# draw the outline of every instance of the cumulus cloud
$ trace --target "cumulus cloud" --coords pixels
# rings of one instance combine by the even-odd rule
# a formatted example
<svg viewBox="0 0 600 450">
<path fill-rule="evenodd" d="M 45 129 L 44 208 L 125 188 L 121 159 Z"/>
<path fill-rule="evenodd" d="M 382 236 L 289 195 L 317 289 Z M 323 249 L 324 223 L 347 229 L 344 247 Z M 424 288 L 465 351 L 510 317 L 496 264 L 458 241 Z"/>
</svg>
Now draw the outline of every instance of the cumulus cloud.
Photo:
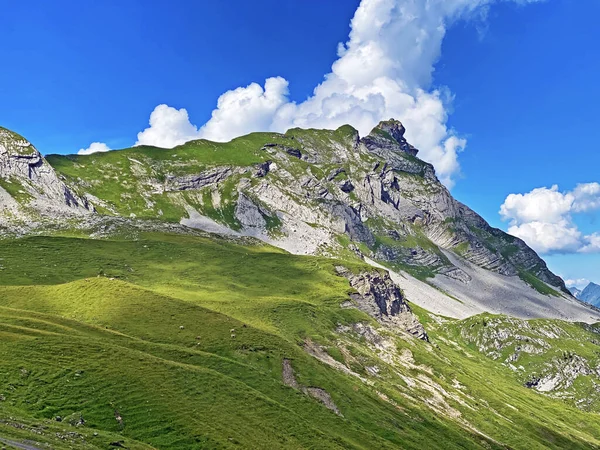
<svg viewBox="0 0 600 450">
<path fill-rule="evenodd" d="M 148 145 L 166 148 L 171 148 L 191 140 L 198 139 L 200 136 L 198 128 L 190 122 L 187 110 L 183 108 L 177 109 L 164 104 L 160 104 L 154 109 L 150 116 L 149 123 L 149 127 L 138 133 L 137 138 L 136 146 L 143 145 Z"/>
<path fill-rule="evenodd" d="M 281 77 L 275 77 L 266 79 L 264 88 L 256 83 L 252 83 L 246 87 L 240 87 L 222 94 L 218 99 L 217 108 L 212 113 L 211 119 L 201 128 L 200 133 L 205 138 L 216 141 L 226 141 L 232 138 L 255 131 L 270 130 L 273 116 L 280 107 L 288 102 L 288 81 Z"/>
<path fill-rule="evenodd" d="M 581 232 L 573 220 L 573 214 L 592 211 L 600 209 L 600 183 L 589 183 L 579 184 L 570 192 L 560 192 L 557 185 L 547 188 L 537 188 L 525 194 L 509 194 L 500 208 L 500 214 L 505 221 L 509 221 L 509 233 L 522 239 L 529 245 L 541 254 L 558 253 L 591 253 L 600 252 L 600 233 L 595 233 L 587 235 Z"/>
<path fill-rule="evenodd" d="M 421 151 L 420 157 L 434 164 L 440 180 L 450 187 L 460 170 L 458 155 L 466 146 L 466 140 L 458 137 L 447 125 L 448 107 L 452 99 L 447 88 L 430 89 L 435 64 L 440 57 L 442 42 L 448 28 L 457 20 L 466 18 L 481 21 L 490 5 L 500 0 L 362 0 L 351 22 L 351 31 L 347 42 L 338 46 L 338 58 L 308 99 L 300 103 L 290 102 L 288 98 L 288 82 L 280 77 L 268 78 L 263 86 L 255 83 L 228 91 L 220 96 L 210 120 L 199 129 L 190 123 L 186 111 L 159 105 L 152 114 L 149 127 L 138 135 L 137 145 L 143 144 L 170 147 L 199 136 L 210 140 L 225 141 L 251 131 L 284 131 L 291 127 L 336 128 L 347 123 L 356 127 L 362 135 L 366 134 L 381 120 L 393 117 L 402 121 L 407 129 L 406 138 Z M 512 0 L 518 3 L 529 3 L 537 0 Z"/>
<path fill-rule="evenodd" d="M 600 184 L 596 182 L 593 183 L 579 184 L 573 192 L 575 199 L 573 207 L 574 211 L 579 212 L 585 212 L 600 209 Z"/>
<path fill-rule="evenodd" d="M 94 142 L 90 144 L 90 146 L 84 149 L 80 149 L 77 153 L 79 155 L 89 155 L 95 153 L 102 152 L 106 152 L 112 150 L 104 143 L 98 142 Z"/>
</svg>

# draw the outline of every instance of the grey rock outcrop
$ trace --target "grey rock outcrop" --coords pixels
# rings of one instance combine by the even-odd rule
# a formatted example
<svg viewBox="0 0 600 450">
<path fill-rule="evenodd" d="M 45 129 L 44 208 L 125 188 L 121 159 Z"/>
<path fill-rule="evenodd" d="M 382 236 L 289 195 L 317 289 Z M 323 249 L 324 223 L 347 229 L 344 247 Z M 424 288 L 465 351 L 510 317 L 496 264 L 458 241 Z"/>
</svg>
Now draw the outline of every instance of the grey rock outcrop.
<svg viewBox="0 0 600 450">
<path fill-rule="evenodd" d="M 266 225 L 266 221 L 258 206 L 256 206 L 249 197 L 240 191 L 235 211 L 235 215 L 244 228 L 256 228 L 263 229 Z"/>
<path fill-rule="evenodd" d="M 377 320 L 384 325 L 395 328 L 401 328 L 417 338 L 427 341 L 428 337 L 424 328 L 405 301 L 400 289 L 391 279 L 387 272 L 376 270 L 355 274 L 341 266 L 335 267 L 339 275 L 343 276 L 349 280 L 350 286 L 357 291 L 349 295 L 354 306 Z"/>
<path fill-rule="evenodd" d="M 381 150 L 401 151 L 413 156 L 417 156 L 418 150 L 406 141 L 404 137 L 405 129 L 401 122 L 391 119 L 390 120 L 381 122 L 373 129 L 369 135 L 361 139 L 361 143 L 370 151 L 374 153 L 382 152 Z"/>
<path fill-rule="evenodd" d="M 195 190 L 200 189 L 206 186 L 213 185 L 223 181 L 233 174 L 233 169 L 230 167 L 217 167 L 194 175 L 178 176 L 168 176 L 165 182 L 165 191 L 174 191 Z"/>
<path fill-rule="evenodd" d="M 32 144 L 19 135 L 6 129 L 0 127 L 0 196 L 3 200 L 0 204 L 0 221 L 30 221 L 38 218 L 49 219 L 59 219 L 72 215 L 76 216 L 93 212 L 94 208 L 85 197 L 79 196 L 60 179 L 54 170 Z"/>
</svg>

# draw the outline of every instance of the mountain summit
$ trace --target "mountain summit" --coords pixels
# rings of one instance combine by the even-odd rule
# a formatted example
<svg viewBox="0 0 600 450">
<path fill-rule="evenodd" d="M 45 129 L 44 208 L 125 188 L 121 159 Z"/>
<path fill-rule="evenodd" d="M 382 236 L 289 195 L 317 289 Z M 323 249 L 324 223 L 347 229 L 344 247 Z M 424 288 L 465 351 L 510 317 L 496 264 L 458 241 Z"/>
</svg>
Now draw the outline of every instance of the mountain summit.
<svg viewBox="0 0 600 450">
<path fill-rule="evenodd" d="M 400 121 L 391 119 L 387 121 L 382 121 L 371 131 L 369 135 L 362 139 L 361 141 L 365 146 L 373 151 L 387 148 L 391 150 L 402 151 L 410 155 L 415 156 L 418 154 L 418 150 L 407 142 L 404 136 L 406 130 Z"/>
</svg>

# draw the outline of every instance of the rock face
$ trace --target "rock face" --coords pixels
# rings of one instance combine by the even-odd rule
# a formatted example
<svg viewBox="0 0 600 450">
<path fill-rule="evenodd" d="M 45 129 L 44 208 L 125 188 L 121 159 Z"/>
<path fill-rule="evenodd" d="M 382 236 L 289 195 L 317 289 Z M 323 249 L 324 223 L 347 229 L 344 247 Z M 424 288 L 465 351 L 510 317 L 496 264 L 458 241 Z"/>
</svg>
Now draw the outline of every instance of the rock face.
<svg viewBox="0 0 600 450">
<path fill-rule="evenodd" d="M 33 145 L 19 135 L 0 127 L 0 223 L 5 222 L 10 219 L 15 221 L 42 218 L 63 218 L 70 215 L 79 215 L 92 212 L 93 208 L 86 199 L 79 196 L 60 179 L 54 170 L 46 161 Z"/>
<path fill-rule="evenodd" d="M 204 187 L 222 182 L 230 176 L 234 171 L 229 167 L 218 167 L 198 174 L 182 176 L 172 176 L 168 178 L 165 183 L 165 191 L 178 191 L 202 189 Z"/>
<path fill-rule="evenodd" d="M 376 319 L 381 323 L 388 326 L 401 328 L 417 338 L 427 341 L 428 337 L 424 328 L 410 309 L 409 305 L 405 302 L 401 290 L 391 279 L 387 272 L 374 270 L 370 272 L 365 272 L 354 274 L 343 267 L 337 266 L 338 274 L 347 278 L 351 287 L 357 291 L 350 294 L 352 302 L 346 306 L 353 306 L 365 312 Z"/>
<path fill-rule="evenodd" d="M 383 149 L 401 151 L 406 153 L 412 156 L 416 156 L 418 152 L 416 148 L 409 144 L 404 137 L 405 129 L 401 122 L 391 119 L 390 120 L 381 122 L 372 130 L 370 134 L 361 140 L 361 143 L 367 147 L 370 151 L 377 152 Z"/>
</svg>

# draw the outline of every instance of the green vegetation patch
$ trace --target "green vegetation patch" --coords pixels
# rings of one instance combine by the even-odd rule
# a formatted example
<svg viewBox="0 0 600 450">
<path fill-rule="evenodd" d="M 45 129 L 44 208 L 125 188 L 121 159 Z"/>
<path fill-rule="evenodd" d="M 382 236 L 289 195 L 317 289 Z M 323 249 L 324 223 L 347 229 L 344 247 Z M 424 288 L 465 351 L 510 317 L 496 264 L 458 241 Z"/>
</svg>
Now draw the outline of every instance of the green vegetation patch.
<svg viewBox="0 0 600 450">
<path fill-rule="evenodd" d="M 12 196 L 15 200 L 21 204 L 25 204 L 34 198 L 28 192 L 22 184 L 15 178 L 5 179 L 7 178 L 0 178 L 0 186 Z"/>
<path fill-rule="evenodd" d="M 467 253 L 470 247 L 468 242 L 462 242 L 453 248 L 453 251 L 458 254 L 458 255 L 463 256 Z"/>
<path fill-rule="evenodd" d="M 549 286 L 534 275 L 528 271 L 521 270 L 519 273 L 519 277 L 529 285 L 543 295 L 547 295 L 559 297 L 562 295 L 559 292 Z"/>
<path fill-rule="evenodd" d="M 0 437 L 46 443 L 52 448 L 109 448 L 116 441 L 129 448 L 278 448 L 534 449 L 557 448 L 584 449 L 600 445 L 600 420 L 597 414 L 576 410 L 570 402 L 545 397 L 523 386 L 523 380 L 500 362 L 479 352 L 474 340 L 489 327 L 493 317 L 482 316 L 464 321 L 442 320 L 413 305 L 413 309 L 427 328 L 432 344 L 417 340 L 396 331 L 380 329 L 373 319 L 357 309 L 340 307 L 352 291 L 346 278 L 335 275 L 339 260 L 291 255 L 272 247 L 235 240 L 159 233 L 141 233 L 138 239 L 100 240 L 42 236 L 0 241 L 0 409 Z M 572 337 L 555 341 L 556 352 L 576 352 L 576 339 L 591 339 L 592 332 L 556 321 L 538 321 L 531 326 L 561 328 Z M 340 412 L 340 416 L 315 399 L 283 383 L 282 360 L 288 360 L 298 385 L 326 391 Z M 356 322 L 375 329 L 386 353 L 356 331 Z M 346 367 L 345 372 L 319 361 L 303 348 L 309 343 L 326 358 Z M 360 261 L 343 261 L 352 272 L 373 270 Z M 583 392 L 591 386 L 583 380 L 575 386 Z M 595 344 L 590 341 L 584 346 L 590 358 Z M 56 433 L 68 434 L 70 440 L 62 441 Z M 41 435 L 30 428 L 41 424 Z"/>
</svg>

